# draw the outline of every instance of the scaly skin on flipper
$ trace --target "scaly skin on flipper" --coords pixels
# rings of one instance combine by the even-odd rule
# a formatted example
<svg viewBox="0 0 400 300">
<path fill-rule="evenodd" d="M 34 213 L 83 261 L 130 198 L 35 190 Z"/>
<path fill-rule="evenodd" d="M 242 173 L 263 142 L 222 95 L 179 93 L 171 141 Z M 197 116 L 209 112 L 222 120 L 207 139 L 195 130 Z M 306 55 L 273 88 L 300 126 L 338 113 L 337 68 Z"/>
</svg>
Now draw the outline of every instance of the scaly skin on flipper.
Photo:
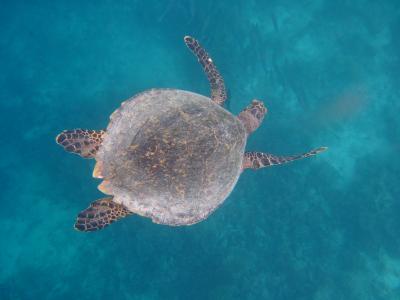
<svg viewBox="0 0 400 300">
<path fill-rule="evenodd" d="M 203 47 L 201 46 L 197 40 L 189 36 L 185 36 L 184 40 L 189 49 L 195 54 L 203 68 L 203 69 L 206 74 L 211 86 L 211 99 L 218 104 L 222 106 L 224 103 L 227 97 L 224 81 L 218 70 L 210 57 Z"/>
<path fill-rule="evenodd" d="M 94 130 L 78 129 L 73 130 L 65 130 L 56 137 L 56 142 L 63 147 L 66 151 L 74 153 L 79 155 L 84 158 L 94 158 L 102 142 L 103 138 L 104 130 Z"/>
<path fill-rule="evenodd" d="M 296 160 L 312 156 L 324 151 L 328 148 L 326 147 L 321 147 L 303 154 L 290 156 L 276 156 L 271 154 L 258 152 L 245 152 L 244 156 L 242 168 L 243 170 L 249 168 L 254 169 L 258 169 L 264 167 L 286 163 Z"/>
<path fill-rule="evenodd" d="M 91 204 L 88 208 L 79 213 L 76 222 L 74 226 L 76 230 L 81 231 L 95 231 L 101 229 L 118 220 L 131 214 L 133 214 L 126 207 L 120 204 L 113 202 L 113 197 L 99 199 Z"/>
<path fill-rule="evenodd" d="M 246 129 L 247 133 L 248 134 L 249 134 L 256 130 L 261 124 L 267 111 L 266 107 L 264 106 L 263 102 L 262 102 L 258 100 L 253 100 L 251 104 L 249 105 L 243 110 L 241 112 L 238 116 L 239 120 L 240 120 Z"/>
</svg>

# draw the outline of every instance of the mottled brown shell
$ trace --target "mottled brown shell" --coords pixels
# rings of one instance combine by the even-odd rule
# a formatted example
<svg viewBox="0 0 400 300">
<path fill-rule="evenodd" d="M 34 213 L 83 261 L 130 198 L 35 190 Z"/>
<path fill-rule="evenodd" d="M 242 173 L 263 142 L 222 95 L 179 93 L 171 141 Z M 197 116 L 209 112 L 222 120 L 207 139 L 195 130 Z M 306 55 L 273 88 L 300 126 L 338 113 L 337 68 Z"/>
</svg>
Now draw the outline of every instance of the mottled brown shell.
<svg viewBox="0 0 400 300">
<path fill-rule="evenodd" d="M 114 195 L 114 201 L 123 204 L 133 212 L 150 218 L 157 223 L 172 225 L 189 225 L 203 220 L 223 202 L 232 190 L 240 174 L 246 139 L 245 128 L 236 117 L 206 97 L 191 92 L 169 89 L 155 89 L 140 94 L 126 101 L 113 113 L 101 147 L 96 157 L 97 163 L 95 170 L 96 175 L 105 179 L 99 188 L 107 194 Z"/>
</svg>

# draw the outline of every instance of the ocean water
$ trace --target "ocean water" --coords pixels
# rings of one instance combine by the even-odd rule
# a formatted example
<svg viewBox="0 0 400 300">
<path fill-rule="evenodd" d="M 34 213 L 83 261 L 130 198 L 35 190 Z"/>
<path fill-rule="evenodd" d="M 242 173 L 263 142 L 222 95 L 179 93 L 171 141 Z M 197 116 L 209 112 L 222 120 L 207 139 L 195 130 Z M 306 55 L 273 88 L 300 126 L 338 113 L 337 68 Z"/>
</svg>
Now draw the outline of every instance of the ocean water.
<svg viewBox="0 0 400 300">
<path fill-rule="evenodd" d="M 331 1 L 327 0 L 271 1 L 152 0 L 90 1 L 16 1 L 1 1 L 0 16 L 0 187 L 0 299 L 156 299 L 391 300 L 400 299 L 400 91 L 400 1 Z M 229 93 L 228 109 L 236 114 L 255 98 L 263 100 L 269 111 L 261 127 L 249 138 L 247 149 L 285 155 L 299 153 L 320 146 L 329 146 L 328 151 L 315 157 L 280 166 L 244 172 L 233 192 L 223 205 L 205 221 L 189 227 L 167 227 L 138 216 L 127 218 L 101 231 L 87 234 L 72 230 L 76 214 L 102 195 L 97 189 L 99 181 L 91 177 L 94 162 L 64 152 L 53 140 L 62 129 L 83 128 L 101 129 L 106 127 L 109 116 L 122 101 L 143 90 L 155 87 L 173 87 L 209 95 L 208 82 L 196 60 L 183 44 L 186 33 L 196 37 L 210 53 L 224 77 Z"/>
</svg>

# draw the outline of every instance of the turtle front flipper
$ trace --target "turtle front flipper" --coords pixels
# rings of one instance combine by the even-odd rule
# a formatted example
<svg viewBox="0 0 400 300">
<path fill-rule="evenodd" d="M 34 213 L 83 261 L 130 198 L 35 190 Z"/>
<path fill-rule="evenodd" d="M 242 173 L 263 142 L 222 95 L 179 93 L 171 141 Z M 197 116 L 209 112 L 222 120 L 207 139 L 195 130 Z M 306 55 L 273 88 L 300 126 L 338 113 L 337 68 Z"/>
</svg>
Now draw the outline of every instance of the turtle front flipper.
<svg viewBox="0 0 400 300">
<path fill-rule="evenodd" d="M 79 155 L 84 158 L 94 158 L 102 142 L 103 138 L 104 130 L 94 130 L 78 129 L 73 130 L 65 130 L 56 137 L 56 142 L 63 147 L 66 151 L 74 153 Z"/>
<path fill-rule="evenodd" d="M 296 160 L 312 156 L 325 151 L 328 147 L 321 147 L 303 154 L 290 156 L 276 156 L 271 154 L 258 152 L 245 152 L 242 167 L 243 170 L 248 168 L 253 169 L 258 169 L 264 167 L 286 163 Z"/>
<path fill-rule="evenodd" d="M 102 229 L 112 223 L 131 214 L 132 214 L 126 207 L 121 204 L 114 202 L 112 197 L 100 199 L 91 203 L 89 207 L 81 212 L 79 214 L 75 223 L 74 228 L 79 231 L 94 231 Z"/>
<path fill-rule="evenodd" d="M 225 86 L 224 81 L 218 70 L 210 57 L 203 47 L 199 43 L 197 40 L 189 36 L 185 36 L 184 39 L 186 45 L 198 59 L 203 68 L 203 69 L 206 74 L 208 79 L 211 86 L 211 99 L 218 104 L 222 106 L 227 98 L 227 95 Z"/>
</svg>

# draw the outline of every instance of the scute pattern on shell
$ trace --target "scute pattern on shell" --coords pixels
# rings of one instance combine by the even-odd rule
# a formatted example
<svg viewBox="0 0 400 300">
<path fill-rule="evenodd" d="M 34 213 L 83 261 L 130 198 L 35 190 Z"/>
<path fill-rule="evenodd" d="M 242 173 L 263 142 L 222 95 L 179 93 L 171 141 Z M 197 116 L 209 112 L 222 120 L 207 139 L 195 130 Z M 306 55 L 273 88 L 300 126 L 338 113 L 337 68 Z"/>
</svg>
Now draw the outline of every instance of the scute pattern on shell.
<svg viewBox="0 0 400 300">
<path fill-rule="evenodd" d="M 123 204 L 133 212 L 145 216 L 151 217 L 154 222 L 171 225 L 186 225 L 195 223 L 204 219 L 220 205 L 230 193 L 236 183 L 240 173 L 246 139 L 246 130 L 237 118 L 206 97 L 193 93 L 179 90 L 157 89 L 142 93 L 126 101 L 113 113 L 101 148 L 96 159 L 102 163 L 102 173 L 107 193 L 114 195 L 114 201 Z"/>
</svg>

